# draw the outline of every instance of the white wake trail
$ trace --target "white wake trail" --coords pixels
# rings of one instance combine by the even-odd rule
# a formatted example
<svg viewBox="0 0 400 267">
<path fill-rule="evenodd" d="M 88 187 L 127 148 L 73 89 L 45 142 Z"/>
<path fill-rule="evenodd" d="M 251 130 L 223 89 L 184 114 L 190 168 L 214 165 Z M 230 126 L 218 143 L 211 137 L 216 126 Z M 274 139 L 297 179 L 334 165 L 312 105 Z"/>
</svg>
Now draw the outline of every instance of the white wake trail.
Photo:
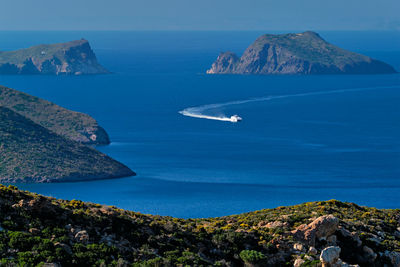
<svg viewBox="0 0 400 267">
<path fill-rule="evenodd" d="M 197 118 L 214 120 L 232 122 L 236 122 L 241 120 L 240 116 L 234 115 L 229 117 L 224 115 L 216 116 L 204 114 L 207 110 L 214 109 L 234 105 L 247 104 L 245 103 L 266 101 L 285 98 L 300 97 L 310 96 L 331 94 L 351 92 L 372 90 L 383 89 L 388 89 L 399 88 L 399 86 L 387 86 L 383 87 L 369 87 L 361 88 L 345 89 L 324 91 L 304 93 L 284 95 L 270 96 L 264 97 L 254 98 L 243 100 L 234 101 L 223 103 L 210 104 L 194 107 L 190 107 L 178 112 L 182 115 Z"/>
<path fill-rule="evenodd" d="M 197 114 L 190 110 L 186 109 L 179 112 L 179 113 L 185 116 L 187 116 L 197 118 L 208 119 L 212 120 L 227 121 L 231 122 L 231 118 L 230 117 L 222 116 L 221 117 L 215 116 L 211 116 L 199 114 Z"/>
</svg>

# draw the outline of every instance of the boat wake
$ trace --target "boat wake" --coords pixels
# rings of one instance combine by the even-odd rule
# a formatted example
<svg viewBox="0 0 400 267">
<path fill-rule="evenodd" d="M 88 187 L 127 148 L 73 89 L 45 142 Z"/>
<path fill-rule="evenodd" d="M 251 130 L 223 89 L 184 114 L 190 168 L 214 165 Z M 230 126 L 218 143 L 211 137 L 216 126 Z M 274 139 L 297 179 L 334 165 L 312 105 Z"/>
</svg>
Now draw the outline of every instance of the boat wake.
<svg viewBox="0 0 400 267">
<path fill-rule="evenodd" d="M 246 103 L 268 101 L 278 99 L 300 97 L 334 94 L 352 92 L 372 90 L 383 89 L 388 89 L 399 88 L 399 86 L 389 86 L 385 87 L 372 87 L 358 88 L 348 89 L 334 90 L 313 92 L 294 94 L 282 95 L 270 96 L 234 101 L 223 103 L 210 104 L 199 106 L 186 108 L 178 113 L 189 117 L 205 119 L 222 121 L 233 122 L 238 122 L 243 119 L 237 115 L 228 116 L 222 115 L 216 116 L 207 114 L 207 111 L 215 109 L 219 109 L 228 106 L 246 104 Z"/>
</svg>

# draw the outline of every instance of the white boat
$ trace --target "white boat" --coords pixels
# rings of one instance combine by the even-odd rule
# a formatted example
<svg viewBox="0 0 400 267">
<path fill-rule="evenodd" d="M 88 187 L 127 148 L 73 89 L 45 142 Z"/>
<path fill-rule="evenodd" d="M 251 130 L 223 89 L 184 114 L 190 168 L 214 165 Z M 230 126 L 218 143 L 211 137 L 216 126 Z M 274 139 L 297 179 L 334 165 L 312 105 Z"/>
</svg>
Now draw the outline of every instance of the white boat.
<svg viewBox="0 0 400 267">
<path fill-rule="evenodd" d="M 234 115 L 230 117 L 230 121 L 232 122 L 236 122 L 234 123 L 242 121 L 242 118 L 237 115 Z"/>
</svg>

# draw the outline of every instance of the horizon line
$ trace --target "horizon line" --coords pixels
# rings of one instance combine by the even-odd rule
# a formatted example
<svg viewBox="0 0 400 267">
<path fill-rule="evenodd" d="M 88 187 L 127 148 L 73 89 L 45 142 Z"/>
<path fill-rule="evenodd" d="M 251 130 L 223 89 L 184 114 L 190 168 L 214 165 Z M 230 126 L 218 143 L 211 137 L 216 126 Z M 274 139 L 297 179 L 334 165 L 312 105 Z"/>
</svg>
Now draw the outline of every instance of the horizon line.
<svg viewBox="0 0 400 267">
<path fill-rule="evenodd" d="M 262 32 L 260 31 L 267 32 L 304 32 L 308 31 L 321 32 L 399 32 L 400 34 L 400 29 L 334 29 L 336 30 L 330 29 L 325 30 L 323 29 L 294 29 L 290 30 L 268 29 L 259 29 L 237 30 L 231 30 L 227 29 L 223 30 L 211 29 L 210 30 L 204 29 L 192 29 L 188 30 L 178 29 L 103 29 L 64 29 L 60 30 L 52 29 L 18 29 L 10 30 L 0 29 L 0 32 L 83 32 L 81 31 L 90 32 Z"/>
</svg>

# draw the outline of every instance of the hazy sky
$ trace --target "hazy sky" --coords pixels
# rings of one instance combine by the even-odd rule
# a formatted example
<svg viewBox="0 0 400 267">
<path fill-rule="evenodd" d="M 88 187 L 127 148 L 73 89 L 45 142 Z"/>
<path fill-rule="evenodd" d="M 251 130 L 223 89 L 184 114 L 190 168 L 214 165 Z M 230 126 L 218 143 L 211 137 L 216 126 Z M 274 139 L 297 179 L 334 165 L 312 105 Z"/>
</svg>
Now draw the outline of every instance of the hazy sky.
<svg viewBox="0 0 400 267">
<path fill-rule="evenodd" d="M 400 30 L 400 0 L 240 0 L 104 0 L 70 0 L 66 1 L 54 0 L 2 0 L 0 12 L 0 30 L 307 30 Z"/>
</svg>

